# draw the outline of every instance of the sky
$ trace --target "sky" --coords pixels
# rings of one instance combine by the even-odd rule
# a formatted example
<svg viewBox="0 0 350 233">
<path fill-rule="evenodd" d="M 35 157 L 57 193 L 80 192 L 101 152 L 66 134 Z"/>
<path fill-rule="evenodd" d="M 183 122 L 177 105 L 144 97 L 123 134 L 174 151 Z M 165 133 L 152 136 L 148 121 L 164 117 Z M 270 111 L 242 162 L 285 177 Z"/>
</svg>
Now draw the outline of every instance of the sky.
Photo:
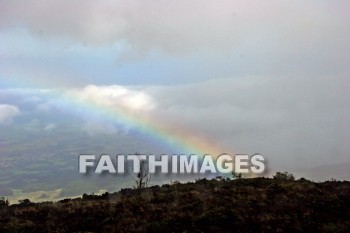
<svg viewBox="0 0 350 233">
<path fill-rule="evenodd" d="M 9 142 L 21 136 L 21 142 L 26 142 L 32 137 L 40 137 L 47 131 L 53 137 L 66 127 L 72 136 L 78 130 L 91 137 L 117 136 L 131 139 L 139 133 L 154 146 L 165 146 L 164 137 L 171 141 L 173 137 L 195 144 L 200 141 L 208 147 L 215 147 L 218 153 L 241 154 L 260 153 L 266 157 L 270 172 L 286 170 L 300 176 L 307 176 L 316 180 L 335 179 L 350 179 L 350 174 L 346 168 L 350 165 L 349 152 L 349 123 L 350 19 L 348 1 L 232 1 L 227 0 L 213 1 L 205 0 L 173 1 L 149 0 L 141 1 L 103 0 L 99 1 L 87 0 L 25 0 L 0 0 L 0 127 L 2 135 L 2 158 L 6 158 L 8 152 L 15 151 L 16 145 Z M 163 139 L 159 140 L 141 129 L 144 124 L 164 128 Z M 126 114 L 123 119 L 108 118 L 100 112 L 107 109 L 122 109 Z M 132 144 L 123 150 L 133 153 L 141 148 Z M 31 150 L 46 154 L 45 145 Z M 174 149 L 164 148 L 165 153 L 174 153 Z M 102 145 L 100 152 L 104 153 Z"/>
</svg>

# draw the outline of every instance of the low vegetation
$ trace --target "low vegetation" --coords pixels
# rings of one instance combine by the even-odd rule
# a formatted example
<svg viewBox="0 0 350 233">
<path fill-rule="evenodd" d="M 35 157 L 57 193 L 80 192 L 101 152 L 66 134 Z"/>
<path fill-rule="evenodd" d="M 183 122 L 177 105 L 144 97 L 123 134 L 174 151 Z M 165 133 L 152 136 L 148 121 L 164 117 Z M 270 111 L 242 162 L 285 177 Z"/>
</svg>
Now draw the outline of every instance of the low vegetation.
<svg viewBox="0 0 350 233">
<path fill-rule="evenodd" d="M 155 186 L 139 189 L 123 189 L 117 193 L 106 193 L 102 195 L 85 194 L 80 198 L 62 200 L 58 202 L 33 203 L 26 199 L 17 204 L 9 205 L 4 198 L 0 200 L 0 232 L 89 232 L 238 232 L 350 232 L 350 182 L 329 181 L 321 183 L 317 183 L 302 179 L 296 180 L 287 173 L 281 173 L 273 178 L 255 178 L 247 179 L 241 178 L 232 180 L 219 177 L 211 180 L 202 179 L 187 183 L 174 182 L 160 186 Z"/>
</svg>

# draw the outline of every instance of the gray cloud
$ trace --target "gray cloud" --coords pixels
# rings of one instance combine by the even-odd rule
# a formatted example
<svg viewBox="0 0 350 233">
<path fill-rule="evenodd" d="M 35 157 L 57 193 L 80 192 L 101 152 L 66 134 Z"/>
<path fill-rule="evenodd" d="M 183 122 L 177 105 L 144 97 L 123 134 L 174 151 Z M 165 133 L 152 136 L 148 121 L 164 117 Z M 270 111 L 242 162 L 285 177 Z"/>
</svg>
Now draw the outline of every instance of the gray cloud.
<svg viewBox="0 0 350 233">
<path fill-rule="evenodd" d="M 153 87 L 149 91 L 153 93 L 158 103 L 158 110 L 164 118 L 172 118 L 188 127 L 194 128 L 205 136 L 215 138 L 223 147 L 238 153 L 262 153 L 267 157 L 272 170 L 285 169 L 292 170 L 309 168 L 315 166 L 344 163 L 349 161 L 348 156 L 350 149 L 345 141 L 349 139 L 349 135 L 344 128 L 347 122 L 346 117 L 350 115 L 348 108 L 348 96 L 346 88 L 347 76 L 325 76 L 315 79 L 307 76 L 253 77 L 247 77 L 218 80 L 176 87 Z"/>
<path fill-rule="evenodd" d="M 163 1 L 159 0 L 149 1 L 95 1 L 91 0 L 57 1 L 44 1 L 38 0 L 20 1 L 2 0 L 0 4 L 0 28 L 5 29 L 16 27 L 25 27 L 38 37 L 51 39 L 66 38 L 84 45 L 95 45 L 112 44 L 117 42 L 123 44 L 128 56 L 140 55 L 156 50 L 172 54 L 205 51 L 209 50 L 212 54 L 216 50 L 224 54 L 240 45 L 244 46 L 248 44 L 252 49 L 271 48 L 267 53 L 292 55 L 305 50 L 311 53 L 319 49 L 325 49 L 326 53 L 332 52 L 333 56 L 338 56 L 333 51 L 342 52 L 349 40 L 349 15 L 345 10 L 349 4 L 345 1 L 334 2 L 322 1 L 313 2 L 297 1 L 278 2 L 274 1 L 263 2 L 259 1 L 232 1 L 226 0 L 217 2 L 204 0 L 198 1 Z"/>
</svg>

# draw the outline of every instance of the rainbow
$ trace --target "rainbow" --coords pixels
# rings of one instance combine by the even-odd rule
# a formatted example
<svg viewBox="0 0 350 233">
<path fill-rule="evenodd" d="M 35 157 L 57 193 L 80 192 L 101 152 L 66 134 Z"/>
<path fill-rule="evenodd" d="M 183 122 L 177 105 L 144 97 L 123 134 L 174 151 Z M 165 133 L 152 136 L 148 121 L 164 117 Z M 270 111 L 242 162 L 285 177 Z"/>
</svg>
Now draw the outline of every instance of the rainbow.
<svg viewBox="0 0 350 233">
<path fill-rule="evenodd" d="M 89 100 L 82 100 L 78 99 L 74 96 L 57 91 L 52 91 L 52 94 L 63 108 L 70 112 L 72 114 L 78 114 L 85 113 L 92 114 L 104 121 L 106 121 L 121 125 L 127 125 L 138 132 L 145 135 L 159 144 L 172 148 L 175 151 L 169 151 L 170 154 L 175 152 L 188 155 L 195 154 L 200 156 L 209 155 L 215 158 L 227 151 L 223 151 L 213 140 L 200 136 L 195 132 L 185 128 L 178 124 L 167 122 L 161 119 L 146 115 L 140 116 L 129 110 L 120 106 L 116 106 L 112 108 L 105 106 Z"/>
</svg>

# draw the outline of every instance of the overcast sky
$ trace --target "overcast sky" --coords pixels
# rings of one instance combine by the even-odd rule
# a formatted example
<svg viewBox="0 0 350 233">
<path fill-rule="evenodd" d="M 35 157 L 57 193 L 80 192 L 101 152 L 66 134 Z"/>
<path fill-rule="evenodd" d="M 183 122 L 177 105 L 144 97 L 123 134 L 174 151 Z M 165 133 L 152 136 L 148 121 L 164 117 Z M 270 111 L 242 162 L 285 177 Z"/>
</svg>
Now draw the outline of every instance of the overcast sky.
<svg viewBox="0 0 350 233">
<path fill-rule="evenodd" d="M 57 99 L 64 98 L 84 98 L 106 107 L 123 107 L 141 117 L 146 115 L 166 122 L 176 121 L 182 127 L 191 129 L 198 137 L 211 138 L 225 152 L 253 154 L 259 152 L 268 158 L 269 170 L 286 170 L 303 175 L 318 167 L 350 164 L 349 127 L 350 15 L 348 11 L 350 7 L 349 1 L 234 1 L 230 0 L 214 1 L 204 0 L 174 1 L 151 0 L 145 1 L 95 0 L 22 0 L 0 0 L 0 128 L 10 132 L 16 125 L 29 125 L 36 121 L 43 131 L 53 131 L 70 122 L 71 115 Z M 98 119 L 85 111 L 81 116 L 76 112 L 73 122 L 90 134 L 126 134 L 128 128 Z M 331 169 L 321 173 L 307 174 L 316 179 L 335 178 L 350 179 L 350 174 L 338 173 Z M 76 123 L 76 117 L 83 119 Z"/>
</svg>

